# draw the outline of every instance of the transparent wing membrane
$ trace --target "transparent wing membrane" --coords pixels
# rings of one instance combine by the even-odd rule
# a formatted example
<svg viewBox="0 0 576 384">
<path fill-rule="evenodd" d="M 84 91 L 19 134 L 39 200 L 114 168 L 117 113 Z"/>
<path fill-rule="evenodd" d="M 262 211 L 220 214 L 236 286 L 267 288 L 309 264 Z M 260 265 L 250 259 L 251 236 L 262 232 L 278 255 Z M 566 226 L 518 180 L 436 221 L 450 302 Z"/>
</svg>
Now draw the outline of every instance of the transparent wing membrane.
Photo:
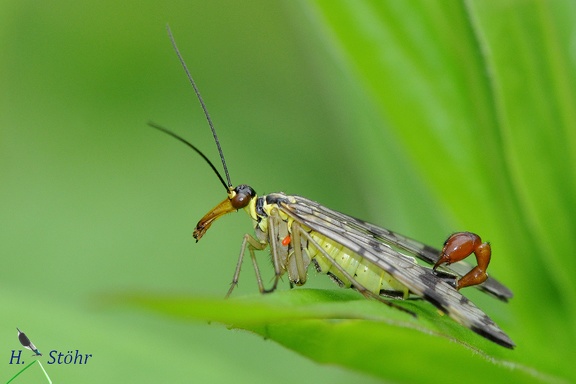
<svg viewBox="0 0 576 384">
<path fill-rule="evenodd" d="M 405 286 L 412 292 L 430 302 L 461 324 L 489 339 L 505 347 L 512 348 L 514 343 L 486 314 L 442 278 L 438 276 L 430 269 L 416 263 L 393 248 L 398 248 L 408 251 L 418 257 L 420 249 L 432 249 L 412 240 L 408 243 L 404 243 L 405 238 L 392 232 L 327 208 L 311 200 L 298 196 L 285 197 L 276 199 L 280 208 L 296 221 L 354 252 L 388 273 Z M 497 297 L 507 296 L 508 288 L 501 292 L 493 293 L 484 289 Z M 441 252 L 439 251 L 430 263 L 435 262 Z M 502 284 L 496 283 L 496 287 Z"/>
</svg>

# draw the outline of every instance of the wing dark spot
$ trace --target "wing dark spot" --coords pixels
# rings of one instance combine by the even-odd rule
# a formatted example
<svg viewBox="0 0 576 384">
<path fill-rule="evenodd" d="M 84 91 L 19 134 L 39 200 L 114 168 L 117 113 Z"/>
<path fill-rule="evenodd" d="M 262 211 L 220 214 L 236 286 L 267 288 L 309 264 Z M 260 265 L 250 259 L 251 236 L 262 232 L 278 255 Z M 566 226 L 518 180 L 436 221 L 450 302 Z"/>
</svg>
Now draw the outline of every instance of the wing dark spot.
<svg viewBox="0 0 576 384">
<path fill-rule="evenodd" d="M 378 251 L 378 252 L 381 251 L 381 244 L 378 242 L 374 240 L 370 240 L 369 243 L 373 250 Z"/>
<path fill-rule="evenodd" d="M 456 276 L 453 275 L 449 273 L 442 271 L 437 270 L 432 273 L 438 278 L 446 283 L 451 286 L 451 287 L 456 289 L 456 284 L 457 280 Z"/>
<path fill-rule="evenodd" d="M 423 293 L 423 297 L 443 312 L 448 313 L 448 307 L 449 307 L 448 303 L 441 299 L 439 296 L 428 289 L 426 289 Z"/>
<path fill-rule="evenodd" d="M 469 328 L 476 333 L 502 346 L 510 349 L 514 349 L 515 345 L 511 340 L 500 337 L 499 336 L 487 331 L 486 329 L 473 326 Z"/>
<path fill-rule="evenodd" d="M 434 262 L 437 261 L 440 255 L 441 251 L 438 249 L 434 247 L 428 245 L 424 245 L 424 246 L 421 251 L 423 255 L 427 256 L 434 255 L 435 255 L 434 260 Z"/>
</svg>

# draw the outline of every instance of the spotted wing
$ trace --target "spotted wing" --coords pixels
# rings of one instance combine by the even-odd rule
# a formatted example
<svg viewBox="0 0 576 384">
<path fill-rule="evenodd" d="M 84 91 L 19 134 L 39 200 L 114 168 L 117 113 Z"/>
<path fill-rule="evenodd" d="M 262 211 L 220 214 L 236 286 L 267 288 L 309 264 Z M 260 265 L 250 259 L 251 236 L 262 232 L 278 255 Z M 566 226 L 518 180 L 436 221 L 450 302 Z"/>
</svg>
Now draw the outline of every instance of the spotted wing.
<svg viewBox="0 0 576 384">
<path fill-rule="evenodd" d="M 381 234 L 390 232 L 386 230 L 366 223 L 357 219 L 329 209 L 315 202 L 299 196 L 289 196 L 282 194 L 267 195 L 276 200 L 280 209 L 295 220 L 342 245 L 383 269 L 404 285 L 408 287 L 410 291 L 430 302 L 458 322 L 479 334 L 507 348 L 514 348 L 514 343 L 488 316 L 454 288 L 434 274 L 431 269 L 424 267 L 412 262 L 390 246 L 388 239 Z M 395 247 L 399 244 L 392 242 Z"/>
<path fill-rule="evenodd" d="M 336 215 L 348 221 L 348 225 L 355 228 L 378 241 L 391 245 L 401 250 L 406 251 L 431 265 L 435 264 L 439 257 L 441 252 L 440 250 L 389 230 L 379 227 L 367 222 L 357 219 L 351 217 L 338 212 L 330 211 Z M 503 301 L 507 301 L 514 296 L 511 290 L 495 279 L 489 276 L 487 280 L 483 283 L 474 287 Z M 470 264 L 464 261 L 462 261 L 444 266 L 440 268 L 459 277 L 463 276 L 473 268 Z M 310 201 L 310 200 L 300 197 L 296 197 L 304 201 Z M 320 208 L 327 210 L 327 208 L 315 203 Z"/>
</svg>

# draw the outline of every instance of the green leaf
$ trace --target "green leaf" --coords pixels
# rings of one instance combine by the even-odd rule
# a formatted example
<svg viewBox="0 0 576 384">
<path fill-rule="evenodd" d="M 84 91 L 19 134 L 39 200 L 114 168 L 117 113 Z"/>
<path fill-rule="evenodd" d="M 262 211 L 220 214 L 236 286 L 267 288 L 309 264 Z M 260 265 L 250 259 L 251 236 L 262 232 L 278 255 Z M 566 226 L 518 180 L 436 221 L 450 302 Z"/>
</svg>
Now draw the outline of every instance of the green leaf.
<svg viewBox="0 0 576 384">
<path fill-rule="evenodd" d="M 204 320 L 225 323 L 228 327 L 247 330 L 285 346 L 320 363 L 335 364 L 386 379 L 400 380 L 410 378 L 411 382 L 427 383 L 439 372 L 448 383 L 468 376 L 470 365 L 483 370 L 482 377 L 465 378 L 467 382 L 485 382 L 491 378 L 500 380 L 507 379 L 516 382 L 526 382 L 553 381 L 552 377 L 510 361 L 514 353 L 484 339 L 437 312 L 431 304 L 421 301 L 405 301 L 402 305 L 417 314 L 416 318 L 378 302 L 364 299 L 357 293 L 347 290 L 330 290 L 297 289 L 289 291 L 278 291 L 273 294 L 243 297 L 227 300 L 185 296 L 141 294 L 135 293 L 111 295 L 105 298 L 105 302 L 141 307 L 186 321 Z"/>
</svg>

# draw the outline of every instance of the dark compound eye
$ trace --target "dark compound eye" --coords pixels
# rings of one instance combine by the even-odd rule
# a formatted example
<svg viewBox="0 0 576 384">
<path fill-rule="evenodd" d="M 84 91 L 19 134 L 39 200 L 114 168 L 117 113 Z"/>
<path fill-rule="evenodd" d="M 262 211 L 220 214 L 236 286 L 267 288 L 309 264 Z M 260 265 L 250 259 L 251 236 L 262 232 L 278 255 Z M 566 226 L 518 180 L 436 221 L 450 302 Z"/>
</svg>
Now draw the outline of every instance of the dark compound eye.
<svg viewBox="0 0 576 384">
<path fill-rule="evenodd" d="M 238 185 L 234 190 L 235 194 L 231 201 L 232 206 L 236 209 L 240 209 L 246 207 L 250 203 L 251 199 L 255 197 L 256 193 L 250 186 L 246 185 Z"/>
</svg>

